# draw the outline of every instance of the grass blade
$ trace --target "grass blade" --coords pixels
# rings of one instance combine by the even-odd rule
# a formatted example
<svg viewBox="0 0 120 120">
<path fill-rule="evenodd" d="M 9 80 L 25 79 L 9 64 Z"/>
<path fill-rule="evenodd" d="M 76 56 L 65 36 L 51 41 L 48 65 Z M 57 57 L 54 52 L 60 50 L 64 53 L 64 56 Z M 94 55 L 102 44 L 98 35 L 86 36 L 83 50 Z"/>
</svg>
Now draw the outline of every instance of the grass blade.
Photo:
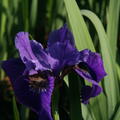
<svg viewBox="0 0 120 120">
<path fill-rule="evenodd" d="M 80 11 L 75 1 L 76 0 L 64 0 L 64 1 L 68 15 L 69 20 L 71 28 L 72 28 L 73 34 L 75 39 L 76 45 L 79 50 L 82 50 L 87 48 L 93 50 L 94 52 L 94 47 L 92 41 L 92 40 L 89 33 L 86 25 L 84 21 Z"/>
<path fill-rule="evenodd" d="M 27 33 L 29 29 L 29 14 L 28 16 L 29 12 L 29 10 L 28 6 L 29 8 L 28 4 L 29 6 L 29 1 L 28 0 L 24 0 L 22 3 L 23 7 L 23 15 L 24 29 Z"/>
<path fill-rule="evenodd" d="M 112 56 L 110 47 L 108 42 L 108 38 L 106 34 L 102 24 L 98 17 L 92 12 L 87 10 L 82 10 L 82 14 L 89 18 L 91 22 L 92 22 L 96 29 L 98 34 L 101 48 L 102 55 L 103 59 L 107 74 L 108 74 L 105 78 L 104 82 L 105 86 L 105 90 L 107 94 L 108 106 L 108 111 L 109 117 L 111 116 L 115 108 L 116 104 L 118 100 L 119 93 L 118 82 L 116 78 L 115 77 L 113 68 L 115 68 L 115 65 L 114 65 Z"/>
<path fill-rule="evenodd" d="M 107 24 L 108 22 L 107 27 L 107 34 L 111 49 L 112 49 L 113 57 L 115 58 L 116 57 L 117 43 L 118 28 L 120 11 L 120 0 L 110 0 L 109 9 L 108 9 Z"/>
<path fill-rule="evenodd" d="M 114 116 L 113 120 L 119 120 L 120 116 L 120 105 L 119 107 L 116 114 L 115 113 L 115 118 Z"/>
<path fill-rule="evenodd" d="M 14 116 L 14 120 L 20 120 L 19 115 L 19 114 L 16 103 L 16 102 L 14 95 L 12 100 L 13 102 L 13 108 Z"/>
<path fill-rule="evenodd" d="M 20 109 L 21 107 L 20 112 L 20 116 L 21 120 L 28 120 L 29 116 L 29 108 L 25 107 L 27 106 L 21 105 Z"/>
<path fill-rule="evenodd" d="M 82 113 L 84 120 L 96 120 L 90 108 L 88 107 L 90 106 L 85 107 L 87 106 L 83 104 L 81 105 L 82 109 Z"/>
<path fill-rule="evenodd" d="M 59 88 L 56 87 L 53 93 L 52 102 L 52 113 L 55 120 L 59 120 L 58 108 L 59 98 Z"/>
<path fill-rule="evenodd" d="M 83 120 L 81 110 L 80 95 L 80 91 L 79 93 L 80 89 L 79 85 L 80 83 L 78 77 L 75 73 L 70 73 L 68 77 L 69 77 L 69 94 L 70 108 L 70 116 L 71 120 Z"/>
<path fill-rule="evenodd" d="M 35 26 L 37 14 L 38 2 L 38 0 L 32 0 L 31 9 L 31 16 L 30 21 L 31 19 L 30 23 L 31 21 L 31 27 L 34 28 Z"/>
<path fill-rule="evenodd" d="M 7 57 L 6 49 L 6 45 L 5 36 L 4 35 L 6 26 L 7 16 L 6 11 L 5 13 L 4 8 L 6 10 L 8 7 L 8 0 L 2 0 L 1 4 L 2 2 L 1 6 L 2 5 L 1 11 L 2 10 L 1 14 L 0 18 L 1 16 L 0 27 L 0 50 L 1 48 L 0 53 L 0 60 L 5 60 Z M 0 71 L 0 79 L 2 80 L 4 76 L 4 73 L 1 69 Z"/>
</svg>

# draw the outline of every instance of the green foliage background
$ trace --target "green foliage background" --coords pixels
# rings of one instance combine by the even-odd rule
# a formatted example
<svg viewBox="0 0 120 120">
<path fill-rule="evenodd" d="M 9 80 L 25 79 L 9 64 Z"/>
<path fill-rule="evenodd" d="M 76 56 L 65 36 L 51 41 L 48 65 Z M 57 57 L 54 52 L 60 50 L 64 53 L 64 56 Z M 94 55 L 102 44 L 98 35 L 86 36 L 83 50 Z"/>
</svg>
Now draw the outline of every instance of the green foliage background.
<svg viewBox="0 0 120 120">
<path fill-rule="evenodd" d="M 84 105 L 80 103 L 79 89 L 81 85 L 81 79 L 77 75 L 71 74 L 65 78 L 63 86 L 59 88 L 55 88 L 52 99 L 52 115 L 55 120 L 106 120 L 120 120 L 120 27 L 119 29 L 120 21 L 120 0 L 0 0 L 0 61 L 19 56 L 14 45 L 14 38 L 17 32 L 22 31 L 28 31 L 34 39 L 42 43 L 45 48 L 46 46 L 47 40 L 50 32 L 60 27 L 66 22 L 73 33 L 75 39 L 76 45 L 79 50 L 82 50 L 87 48 L 100 53 L 103 59 L 105 68 L 108 75 L 102 80 L 101 85 L 103 88 L 103 93 L 96 97 L 90 100 L 90 104 Z M 37 120 L 36 114 L 24 106 L 19 104 L 16 100 L 8 78 L 0 68 L 0 120 Z"/>
</svg>

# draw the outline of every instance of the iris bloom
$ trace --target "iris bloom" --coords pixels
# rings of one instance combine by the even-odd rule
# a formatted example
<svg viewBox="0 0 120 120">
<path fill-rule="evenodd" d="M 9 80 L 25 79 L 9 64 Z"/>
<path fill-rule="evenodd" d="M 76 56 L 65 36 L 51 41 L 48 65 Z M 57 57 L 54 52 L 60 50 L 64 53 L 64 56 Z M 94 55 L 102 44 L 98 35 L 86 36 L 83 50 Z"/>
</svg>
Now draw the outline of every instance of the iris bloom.
<svg viewBox="0 0 120 120">
<path fill-rule="evenodd" d="M 106 75 L 106 73 L 104 69 L 103 62 L 100 55 L 97 53 L 89 51 L 91 50 L 86 49 L 82 51 L 78 51 L 75 46 L 74 39 L 72 34 L 68 29 L 66 25 L 65 25 L 60 29 L 55 31 L 50 34 L 48 42 L 48 48 L 47 50 L 52 57 L 58 60 L 57 65 L 55 70 L 55 74 L 59 74 L 60 70 L 61 72 L 62 70 L 61 79 L 72 70 L 73 70 L 80 76 L 92 83 L 92 86 L 83 86 L 81 92 L 82 102 L 84 103 L 88 103 L 89 99 L 92 97 L 94 97 L 101 93 L 102 89 L 98 84 Z"/>
<path fill-rule="evenodd" d="M 29 107 L 33 110 L 39 115 L 39 119 L 42 120 L 52 120 L 51 113 L 51 109 L 50 105 L 51 101 L 51 97 L 54 87 L 54 82 L 56 78 L 58 78 L 63 79 L 65 75 L 69 73 L 72 69 L 73 70 L 79 75 L 85 79 L 92 83 L 92 86 L 83 86 L 82 91 L 82 102 L 84 103 L 88 103 L 89 99 L 89 98 L 97 96 L 102 90 L 102 89 L 98 84 L 101 80 L 106 74 L 104 69 L 102 60 L 99 54 L 92 52 L 89 50 L 78 51 L 75 46 L 74 41 L 72 34 L 68 29 L 66 25 L 65 25 L 61 28 L 51 33 L 49 37 L 47 49 L 43 49 L 42 45 L 39 43 L 33 40 L 29 40 L 29 34 L 26 32 L 19 32 L 16 36 L 15 41 L 15 45 L 19 52 L 21 58 L 8 60 L 3 62 L 2 66 L 5 71 L 10 78 L 12 84 L 15 92 L 16 97 L 20 103 L 21 103 Z"/>
<path fill-rule="evenodd" d="M 51 101 L 51 96 L 54 86 L 54 81 L 55 79 L 52 72 L 51 73 L 52 69 L 51 69 L 57 61 L 58 60 L 53 59 L 50 55 L 46 53 L 41 44 L 33 40 L 29 40 L 29 36 L 27 32 L 21 32 L 16 35 L 15 42 L 16 47 L 18 50 L 20 54 L 20 58 L 16 59 L 13 59 L 3 62 L 2 66 L 5 71 L 10 78 L 16 97 L 20 103 L 21 103 L 29 107 L 36 112 L 39 116 L 40 120 L 52 120 L 51 113 L 51 109 L 50 105 Z"/>
</svg>

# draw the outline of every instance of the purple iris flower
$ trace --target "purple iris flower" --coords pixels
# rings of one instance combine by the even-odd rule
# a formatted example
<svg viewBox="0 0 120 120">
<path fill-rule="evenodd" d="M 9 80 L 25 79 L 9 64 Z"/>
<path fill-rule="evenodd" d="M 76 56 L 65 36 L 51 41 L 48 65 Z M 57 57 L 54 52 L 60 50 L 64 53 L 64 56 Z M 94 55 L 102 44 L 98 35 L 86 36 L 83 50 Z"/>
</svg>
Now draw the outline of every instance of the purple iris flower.
<svg viewBox="0 0 120 120">
<path fill-rule="evenodd" d="M 15 41 L 15 45 L 19 52 L 21 58 L 8 60 L 2 63 L 2 66 L 5 71 L 10 78 L 12 84 L 15 92 L 15 94 L 19 102 L 29 107 L 33 110 L 39 115 L 39 119 L 42 120 L 52 120 L 51 113 L 51 109 L 50 105 L 51 101 L 51 97 L 54 87 L 54 81 L 58 78 L 63 79 L 66 74 L 73 70 L 76 72 L 82 77 L 92 83 L 92 86 L 83 86 L 82 91 L 82 102 L 84 103 L 88 103 L 89 99 L 98 95 L 102 90 L 102 89 L 98 84 L 101 80 L 106 74 L 105 70 L 104 69 L 102 60 L 99 54 L 97 53 L 92 52 L 89 50 L 78 51 L 75 46 L 74 39 L 72 34 L 68 29 L 66 25 L 63 26 L 63 27 L 58 30 L 52 32 L 49 37 L 47 49 L 43 49 L 42 45 L 34 40 L 29 40 L 29 34 L 26 32 L 19 32 L 16 36 Z"/>
<path fill-rule="evenodd" d="M 94 97 L 101 93 L 102 89 L 98 84 L 106 75 L 106 73 L 104 69 L 103 62 L 100 55 L 97 53 L 89 51 L 91 50 L 86 49 L 82 51 L 78 51 L 75 46 L 74 39 L 72 34 L 68 29 L 66 25 L 63 26 L 63 27 L 58 30 L 55 31 L 50 34 L 48 42 L 48 47 L 47 51 L 49 52 L 52 57 L 58 60 L 56 68 L 54 68 L 55 74 L 59 74 L 60 70 L 61 72 L 62 70 L 61 79 L 72 70 L 73 70 L 79 75 L 89 82 L 93 83 L 92 84 L 92 86 L 83 86 L 81 92 L 82 102 L 86 104 L 92 96 L 93 97 Z"/>
<path fill-rule="evenodd" d="M 2 64 L 2 66 L 5 71 L 10 78 L 16 97 L 20 103 L 21 103 L 29 107 L 33 110 L 39 115 L 39 119 L 42 120 L 52 120 L 51 113 L 51 106 L 50 108 L 51 101 L 51 97 L 53 90 L 55 77 L 53 76 L 52 69 L 57 62 L 57 60 L 53 59 L 43 48 L 41 44 L 33 40 L 29 40 L 29 36 L 27 32 L 20 32 L 16 35 L 15 42 L 16 48 L 17 48 L 20 54 L 20 58 L 16 59 L 13 59 L 5 61 Z"/>
</svg>

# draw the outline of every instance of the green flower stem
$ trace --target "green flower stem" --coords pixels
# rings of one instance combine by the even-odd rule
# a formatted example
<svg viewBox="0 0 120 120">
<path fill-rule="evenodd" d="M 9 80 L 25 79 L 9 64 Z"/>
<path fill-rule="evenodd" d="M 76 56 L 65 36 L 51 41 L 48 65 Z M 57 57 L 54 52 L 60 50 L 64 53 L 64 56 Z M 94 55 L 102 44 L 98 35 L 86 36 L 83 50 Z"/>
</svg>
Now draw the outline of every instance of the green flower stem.
<svg viewBox="0 0 120 120">
<path fill-rule="evenodd" d="M 80 86 L 79 82 L 80 84 L 78 77 L 75 73 L 71 72 L 73 73 L 70 73 L 68 77 L 69 77 L 69 95 L 70 109 L 70 114 L 71 120 L 83 120 L 81 110 L 80 95 Z"/>
</svg>

